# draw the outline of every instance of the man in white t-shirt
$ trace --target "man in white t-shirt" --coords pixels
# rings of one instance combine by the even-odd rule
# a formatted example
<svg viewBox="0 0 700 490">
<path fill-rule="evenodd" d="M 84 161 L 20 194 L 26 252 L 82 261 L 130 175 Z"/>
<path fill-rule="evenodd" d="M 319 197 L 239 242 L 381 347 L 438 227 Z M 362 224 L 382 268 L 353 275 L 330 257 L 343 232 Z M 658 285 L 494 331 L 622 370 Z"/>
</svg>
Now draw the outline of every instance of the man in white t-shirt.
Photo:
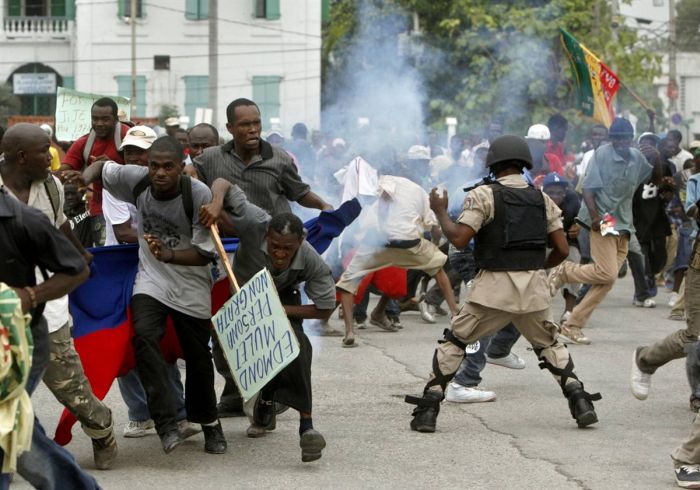
<svg viewBox="0 0 700 490">
<path fill-rule="evenodd" d="M 54 395 L 81 423 L 83 430 L 92 440 L 95 464 L 98 469 L 110 469 L 117 455 L 117 447 L 113 429 L 114 425 L 111 410 L 95 396 L 86 377 L 79 357 L 74 346 L 70 327 L 71 322 L 68 307 L 68 296 L 47 302 L 43 313 L 48 325 L 50 358 L 42 380 Z M 7 189 L 10 195 L 45 214 L 52 224 L 63 232 L 89 263 L 93 257 L 82 246 L 73 234 L 63 210 L 65 201 L 63 187 L 60 181 L 49 173 L 50 155 L 50 140 L 44 131 L 37 126 L 29 124 L 18 124 L 6 133 L 4 142 L 5 160 L 0 169 L 0 185 Z M 36 269 L 37 283 L 49 279 Z"/>
<path fill-rule="evenodd" d="M 143 437 L 149 434 L 155 434 L 155 427 L 148 410 L 146 395 L 136 369 L 132 369 L 127 375 L 117 378 L 121 395 L 128 408 L 129 421 L 123 432 L 124 437 L 131 438 Z M 134 205 L 116 198 L 106 190 L 103 190 L 103 209 L 106 225 L 106 246 L 133 243 L 137 243 L 138 211 Z M 157 137 L 154 130 L 146 126 L 135 126 L 127 132 L 119 149 L 124 155 L 124 161 L 126 165 L 148 166 L 148 150 Z M 186 421 L 186 412 L 180 372 L 176 364 L 168 364 L 166 368 L 171 388 L 177 404 L 178 423 L 180 432 L 188 437 L 201 431 L 199 427 Z"/>
</svg>

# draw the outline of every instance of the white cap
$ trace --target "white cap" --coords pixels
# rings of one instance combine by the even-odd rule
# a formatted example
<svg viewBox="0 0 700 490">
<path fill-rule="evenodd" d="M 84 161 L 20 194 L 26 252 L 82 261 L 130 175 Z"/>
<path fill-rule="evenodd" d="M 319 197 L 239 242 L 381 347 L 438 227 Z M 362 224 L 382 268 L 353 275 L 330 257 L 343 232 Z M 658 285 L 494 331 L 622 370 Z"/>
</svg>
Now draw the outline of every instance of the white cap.
<svg viewBox="0 0 700 490">
<path fill-rule="evenodd" d="M 180 121 L 178 117 L 170 117 L 166 119 L 165 120 L 165 126 L 168 127 L 176 126 L 180 126 Z"/>
<path fill-rule="evenodd" d="M 527 134 L 526 138 L 535 140 L 546 141 L 550 140 L 551 136 L 549 129 L 546 125 L 542 124 L 535 124 L 530 127 Z"/>
<path fill-rule="evenodd" d="M 340 138 L 337 138 L 333 139 L 331 146 L 334 147 L 340 146 L 345 147 L 346 145 L 346 143 L 344 139 Z"/>
<path fill-rule="evenodd" d="M 40 128 L 51 138 L 53 134 L 53 130 L 49 124 L 45 123 L 44 123 L 40 125 Z"/>
<path fill-rule="evenodd" d="M 157 136 L 154 130 L 147 126 L 134 126 L 128 130 L 123 140 L 119 150 L 123 150 L 125 146 L 135 146 L 142 149 L 149 149 L 150 147 L 157 138 Z"/>
<path fill-rule="evenodd" d="M 691 149 L 700 148 L 700 140 L 693 140 L 689 145 L 689 149 Z"/>
<path fill-rule="evenodd" d="M 431 158 L 430 154 L 430 150 L 427 146 L 415 145 L 409 148 L 407 155 L 408 160 L 430 160 Z"/>
</svg>

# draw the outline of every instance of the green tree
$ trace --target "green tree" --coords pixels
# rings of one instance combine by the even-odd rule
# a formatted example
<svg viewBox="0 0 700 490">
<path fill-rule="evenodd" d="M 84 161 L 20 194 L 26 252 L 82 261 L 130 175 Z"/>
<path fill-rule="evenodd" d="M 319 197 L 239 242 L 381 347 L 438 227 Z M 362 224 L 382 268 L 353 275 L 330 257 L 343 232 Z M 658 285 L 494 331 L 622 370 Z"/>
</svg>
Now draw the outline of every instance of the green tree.
<svg viewBox="0 0 700 490">
<path fill-rule="evenodd" d="M 617 30 L 618 42 L 614 41 L 610 8 L 605 0 L 525 0 L 503 1 L 472 0 L 367 0 L 391 10 L 396 6 L 403 7 L 406 16 L 415 12 L 420 20 L 421 39 L 426 49 L 415 61 L 427 85 L 426 123 L 439 130 L 446 116 L 457 116 L 463 130 L 478 131 L 493 117 L 503 119 L 508 131 L 522 134 L 531 123 L 545 121 L 553 112 L 562 112 L 581 132 L 592 122 L 577 115 L 576 97 L 567 60 L 559 39 L 559 27 L 565 28 L 609 65 L 627 85 L 654 103 L 652 80 L 659 72 L 660 60 L 658 55 L 643 47 L 636 31 L 622 26 Z M 326 100 L 331 100 L 337 87 L 332 81 L 334 72 L 342 72 L 347 61 L 342 58 L 348 54 L 346 46 L 352 43 L 359 22 L 376 21 L 376 19 L 358 19 L 358 1 L 336 0 L 331 6 L 331 20 L 324 39 L 325 81 L 332 82 L 324 87 Z M 623 94 L 621 88 L 619 97 L 625 108 L 631 109 L 643 122 L 646 118 L 645 111 Z"/>
<path fill-rule="evenodd" d="M 680 0 L 676 6 L 676 36 L 678 49 L 681 51 L 690 51 L 695 52 L 700 51 L 700 0 Z"/>
<path fill-rule="evenodd" d="M 13 94 L 12 88 L 10 84 L 0 84 L 0 126 L 7 127 L 8 117 L 19 114 L 21 105 L 19 98 Z"/>
</svg>

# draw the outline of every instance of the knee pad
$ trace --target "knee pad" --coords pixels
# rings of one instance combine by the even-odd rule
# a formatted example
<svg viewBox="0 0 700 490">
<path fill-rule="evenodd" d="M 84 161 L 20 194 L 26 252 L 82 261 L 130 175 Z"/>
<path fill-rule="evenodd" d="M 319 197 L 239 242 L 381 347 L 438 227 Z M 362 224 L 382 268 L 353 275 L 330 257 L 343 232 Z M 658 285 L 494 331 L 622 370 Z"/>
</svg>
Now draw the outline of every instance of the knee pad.
<svg viewBox="0 0 700 490">
<path fill-rule="evenodd" d="M 440 385 L 444 393 L 448 384 L 454 376 L 456 372 L 446 374 L 442 373 L 439 367 L 438 350 L 436 349 L 433 357 L 432 366 L 434 378 L 427 383 L 424 389 L 425 392 L 432 387 L 438 385 Z M 444 338 L 438 341 L 439 344 L 449 342 L 456 346 L 464 353 L 467 345 L 455 336 L 450 329 L 445 329 L 443 333 Z"/>
</svg>

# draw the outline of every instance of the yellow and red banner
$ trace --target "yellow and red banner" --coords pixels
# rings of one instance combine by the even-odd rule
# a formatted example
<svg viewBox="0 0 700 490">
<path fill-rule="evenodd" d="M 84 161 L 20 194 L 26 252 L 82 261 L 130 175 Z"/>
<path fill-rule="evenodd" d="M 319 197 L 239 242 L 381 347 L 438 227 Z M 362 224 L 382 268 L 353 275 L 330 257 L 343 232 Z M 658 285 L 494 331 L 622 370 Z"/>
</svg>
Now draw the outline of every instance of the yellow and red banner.
<svg viewBox="0 0 700 490">
<path fill-rule="evenodd" d="M 584 114 L 609 127 L 615 116 L 612 106 L 612 101 L 619 88 L 619 80 L 616 74 L 594 54 L 564 29 L 560 29 L 562 43 L 567 54 L 574 77 L 578 98 L 579 108 Z"/>
</svg>

